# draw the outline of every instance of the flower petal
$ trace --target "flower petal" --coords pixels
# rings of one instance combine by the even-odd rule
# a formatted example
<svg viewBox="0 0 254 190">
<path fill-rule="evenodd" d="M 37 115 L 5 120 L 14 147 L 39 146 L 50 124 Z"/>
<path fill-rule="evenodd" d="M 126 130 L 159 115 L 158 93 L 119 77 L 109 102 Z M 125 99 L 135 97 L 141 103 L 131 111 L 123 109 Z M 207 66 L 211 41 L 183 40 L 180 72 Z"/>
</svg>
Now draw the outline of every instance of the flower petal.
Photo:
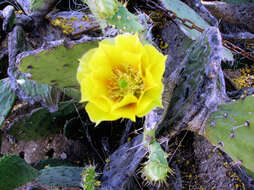
<svg viewBox="0 0 254 190">
<path fill-rule="evenodd" d="M 114 45 L 115 44 L 115 40 L 113 39 L 106 39 L 102 40 L 99 44 L 99 47 L 104 44 L 105 45 Z"/>
<path fill-rule="evenodd" d="M 125 65 L 129 65 L 133 67 L 137 70 L 139 69 L 139 65 L 141 65 L 141 62 L 142 54 L 139 53 L 138 55 L 136 52 L 136 54 L 129 52 L 124 52 L 122 55 L 122 64 Z"/>
<path fill-rule="evenodd" d="M 147 71 L 150 71 L 152 73 L 153 77 L 153 78 L 156 82 L 160 81 L 164 72 L 165 68 L 165 62 L 167 58 L 167 56 L 165 56 L 162 54 L 154 47 L 151 45 L 147 44 L 143 47 L 146 49 L 147 54 L 148 54 L 150 59 L 147 62 L 147 58 L 146 61 L 142 62 L 142 73 L 147 73 Z"/>
<path fill-rule="evenodd" d="M 95 78 L 94 78 L 92 74 L 89 75 L 82 79 L 80 83 L 81 87 L 81 100 L 80 102 L 88 101 L 92 99 L 93 97 L 106 96 L 108 92 L 107 87 L 104 82 L 103 80 L 99 80 Z"/>
<path fill-rule="evenodd" d="M 128 94 L 118 103 L 114 105 L 113 104 L 113 108 L 112 113 L 116 115 L 121 115 L 121 117 L 128 118 L 134 121 L 135 121 L 135 117 L 137 106 L 137 98 L 134 96 L 130 94 Z"/>
<path fill-rule="evenodd" d="M 96 97 L 92 97 L 89 102 L 93 103 L 93 104 L 98 106 L 98 108 L 99 106 L 101 110 L 105 112 L 109 112 L 111 111 L 112 103 L 105 95 L 100 95 Z"/>
<path fill-rule="evenodd" d="M 143 46 L 138 37 L 138 34 L 133 35 L 129 34 L 122 34 L 113 39 L 107 39 L 100 42 L 99 47 L 89 51 L 80 59 L 80 63 L 77 75 L 77 79 L 81 87 L 81 102 L 87 101 L 86 110 L 91 120 L 97 124 L 105 120 L 115 120 L 121 118 L 128 118 L 135 121 L 136 117 L 137 116 L 141 117 L 145 115 L 151 110 L 157 106 L 162 106 L 162 101 L 161 96 L 163 89 L 162 79 L 165 68 L 165 62 L 167 57 L 160 53 L 157 49 L 150 45 L 145 45 Z M 123 81 L 130 85 L 122 86 L 119 91 L 119 84 Z M 116 96 L 121 98 L 113 99 Z M 117 101 L 122 98 L 120 102 Z"/>
<path fill-rule="evenodd" d="M 143 80 L 145 84 L 145 90 L 151 89 L 152 88 L 158 86 L 158 82 L 154 80 L 152 72 L 151 73 L 148 69 L 146 72 L 146 76 L 142 78 L 144 79 Z M 160 81 L 159 84 L 161 83 Z"/>
<path fill-rule="evenodd" d="M 106 112 L 101 109 L 96 105 L 90 102 L 86 105 L 86 107 L 85 108 L 88 114 L 91 121 L 96 123 L 98 125 L 101 121 L 108 120 L 112 120 L 110 121 L 118 119 L 122 116 L 120 116 L 114 115 L 109 112 Z"/>
<path fill-rule="evenodd" d="M 89 62 L 95 53 L 98 48 L 95 48 L 90 50 L 82 56 L 79 61 L 80 62 L 79 65 L 77 73 L 77 80 L 80 82 L 85 76 L 91 72 L 91 69 L 89 67 Z"/>
<path fill-rule="evenodd" d="M 128 51 L 134 53 L 140 53 L 144 47 L 143 46 L 139 39 L 137 32 L 135 35 L 130 34 L 126 33 L 128 34 L 119 35 L 116 37 L 115 42 L 116 46 L 123 48 L 124 48 L 124 51 Z"/>
<path fill-rule="evenodd" d="M 161 95 L 163 90 L 163 86 L 161 85 L 150 89 L 143 94 L 140 98 L 138 102 L 137 113 L 135 114 L 139 117 L 142 117 L 147 114 L 153 109 L 158 106 L 158 107 L 162 107 L 162 102 Z"/>
<path fill-rule="evenodd" d="M 106 79 L 111 76 L 112 71 L 112 67 L 110 61 L 102 48 L 99 47 L 96 51 L 93 56 L 90 60 L 89 65 L 95 76 L 96 74 L 97 78 L 102 78 Z"/>
<path fill-rule="evenodd" d="M 122 54 L 124 50 L 113 45 L 107 44 L 105 43 L 100 45 L 100 49 L 101 47 L 105 53 L 110 61 L 110 63 L 112 66 L 117 65 L 122 62 Z"/>
</svg>

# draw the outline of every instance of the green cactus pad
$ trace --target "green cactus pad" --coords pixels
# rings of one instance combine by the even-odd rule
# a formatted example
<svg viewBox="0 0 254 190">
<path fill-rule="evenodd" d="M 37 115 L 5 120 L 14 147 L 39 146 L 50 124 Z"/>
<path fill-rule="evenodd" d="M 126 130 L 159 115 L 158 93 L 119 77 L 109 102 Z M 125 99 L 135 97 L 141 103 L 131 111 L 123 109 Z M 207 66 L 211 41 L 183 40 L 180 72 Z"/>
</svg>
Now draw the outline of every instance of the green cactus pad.
<svg viewBox="0 0 254 190">
<path fill-rule="evenodd" d="M 145 29 L 144 28 L 139 22 L 139 21 L 138 17 L 128 11 L 127 8 L 121 5 L 118 8 L 118 10 L 114 16 L 110 18 L 106 18 L 107 23 L 113 25 L 117 28 L 120 29 L 125 32 L 141 32 Z"/>
<path fill-rule="evenodd" d="M 79 85 L 76 79 L 76 74 L 79 63 L 78 59 L 85 53 L 89 50 L 98 46 L 96 42 L 90 42 L 78 44 L 69 49 L 61 45 L 53 49 L 47 49 L 42 50 L 38 53 L 36 52 L 32 55 L 21 58 L 19 68 L 23 72 L 31 74 L 31 79 L 43 84 L 46 84 L 60 88 L 79 88 Z"/>
<path fill-rule="evenodd" d="M 224 2 L 231 4 L 237 4 L 250 3 L 254 2 L 253 0 L 221 0 Z"/>
<path fill-rule="evenodd" d="M 7 115 L 10 111 L 11 110 L 15 100 L 15 94 L 12 90 L 11 87 L 11 83 L 9 79 L 10 78 L 8 78 L 0 80 L 0 128 L 3 123 Z"/>
<path fill-rule="evenodd" d="M 57 0 L 30 0 L 30 11 L 28 12 L 39 12 L 40 14 L 43 13 L 45 15 L 50 11 L 52 7 L 56 4 Z"/>
<path fill-rule="evenodd" d="M 52 112 L 56 111 L 58 107 L 59 94 L 60 96 L 59 90 L 48 85 L 39 83 L 28 79 L 27 78 L 23 73 L 20 73 L 18 77 L 15 82 L 15 91 L 17 96 L 22 100 L 27 102 L 32 105 L 36 102 L 40 102 L 43 107 L 45 107 Z"/>
<path fill-rule="evenodd" d="M 54 186 L 65 187 L 81 187 L 82 178 L 81 173 L 83 169 L 84 168 L 76 167 L 63 166 L 59 166 L 57 167 L 52 167 L 43 169 L 40 171 L 40 175 L 34 180 L 37 182 L 44 185 Z"/>
<path fill-rule="evenodd" d="M 160 0 L 165 8 L 166 8 L 176 13 L 176 15 L 182 19 L 188 19 L 194 23 L 199 27 L 205 30 L 206 29 L 210 27 L 211 27 L 206 21 L 191 8 L 180 0 Z M 190 38 L 194 40 L 198 39 L 202 33 L 198 31 L 193 29 L 189 29 L 189 28 L 183 25 L 180 26 L 180 27 L 183 32 Z M 224 59 L 230 61 L 234 61 L 233 56 L 229 49 L 224 48 Z M 191 23 L 187 23 L 189 22 L 185 23 L 190 26 L 191 26 Z"/>
<path fill-rule="evenodd" d="M 159 143 L 155 141 L 149 146 L 149 157 L 147 162 L 146 162 L 142 172 L 142 175 L 151 183 L 162 183 L 166 182 L 166 180 L 168 173 L 171 173 L 172 175 L 173 171 L 168 167 L 167 157 L 166 154 L 161 147 Z"/>
<path fill-rule="evenodd" d="M 119 3 L 118 2 L 117 0 L 95 0 L 97 1 L 91 0 L 83 0 L 83 2 L 87 4 L 92 13 L 96 18 L 96 19 L 101 20 L 105 20 L 103 19 L 113 17 L 118 8 Z"/>
<path fill-rule="evenodd" d="M 31 5 L 31 9 L 32 11 L 36 11 L 36 10 L 41 8 L 44 4 L 44 1 L 42 0 L 31 0 L 31 4 L 29 5 Z"/>
<path fill-rule="evenodd" d="M 181 1 L 179 0 L 161 0 L 162 3 L 164 7 L 175 12 L 177 15 L 179 17 L 183 19 L 188 19 L 190 20 L 198 26 L 203 29 L 206 29 L 211 26 L 201 17 L 192 9 L 187 5 Z M 198 39 L 201 34 L 200 32 L 196 30 L 192 30 L 184 26 L 181 26 L 184 28 L 181 28 L 187 31 L 185 32 L 189 37 L 193 39 L 193 40 Z M 190 23 L 185 23 L 187 24 L 191 26 Z"/>
<path fill-rule="evenodd" d="M 72 98 L 77 101 L 80 101 L 81 97 L 81 94 L 79 89 L 71 88 L 64 88 L 60 90 L 67 96 Z"/>
<path fill-rule="evenodd" d="M 75 108 L 73 102 L 67 102 L 63 103 L 60 103 L 58 112 L 50 113 L 47 109 L 41 108 L 34 110 L 29 114 L 25 115 L 20 118 L 18 118 L 18 121 L 14 121 L 9 130 L 8 133 L 16 138 L 16 140 L 22 140 L 27 141 L 36 140 L 47 137 L 49 135 L 59 133 L 65 123 L 65 120 L 68 119 L 68 115 L 72 114 Z"/>
<path fill-rule="evenodd" d="M 0 129 L 0 151 L 1 153 L 2 140 L 2 131 Z M 0 153 L 0 159 L 2 155 Z"/>
<path fill-rule="evenodd" d="M 19 157 L 15 155 L 7 155 L 9 156 L 5 156 L 0 159 L 0 189 L 3 190 L 12 190 L 18 187 L 23 185 L 37 177 L 39 175 L 39 171 L 35 169 L 29 165 L 22 159 Z"/>
<path fill-rule="evenodd" d="M 243 100 L 239 100 L 235 102 L 224 104 L 219 106 L 219 110 L 211 114 L 207 122 L 206 132 L 205 136 L 215 145 L 220 147 L 224 151 L 236 162 L 241 161 L 243 166 L 253 172 L 254 170 L 254 164 L 253 160 L 254 156 L 254 145 L 253 141 L 254 131 L 254 96 L 248 96 Z"/>
<path fill-rule="evenodd" d="M 74 164 L 73 164 L 69 161 L 56 158 L 57 159 L 48 158 L 50 159 L 42 160 L 38 161 L 40 162 L 36 162 L 33 166 L 34 168 L 39 170 L 43 169 L 47 166 L 51 167 L 62 166 L 74 166 Z"/>
</svg>

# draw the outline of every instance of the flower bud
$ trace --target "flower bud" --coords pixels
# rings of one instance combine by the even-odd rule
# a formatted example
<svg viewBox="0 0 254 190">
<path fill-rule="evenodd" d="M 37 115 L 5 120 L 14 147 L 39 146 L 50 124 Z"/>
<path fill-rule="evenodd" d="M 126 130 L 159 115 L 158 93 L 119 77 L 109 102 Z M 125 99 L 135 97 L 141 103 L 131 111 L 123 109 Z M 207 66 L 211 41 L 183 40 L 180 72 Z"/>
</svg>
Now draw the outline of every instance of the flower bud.
<svg viewBox="0 0 254 190">
<path fill-rule="evenodd" d="M 114 16 L 117 11 L 119 4 L 117 1 L 118 0 L 86 0 L 86 2 L 88 5 L 90 9 L 95 16 L 100 18 L 101 19 L 112 18 L 110 17 Z"/>
</svg>

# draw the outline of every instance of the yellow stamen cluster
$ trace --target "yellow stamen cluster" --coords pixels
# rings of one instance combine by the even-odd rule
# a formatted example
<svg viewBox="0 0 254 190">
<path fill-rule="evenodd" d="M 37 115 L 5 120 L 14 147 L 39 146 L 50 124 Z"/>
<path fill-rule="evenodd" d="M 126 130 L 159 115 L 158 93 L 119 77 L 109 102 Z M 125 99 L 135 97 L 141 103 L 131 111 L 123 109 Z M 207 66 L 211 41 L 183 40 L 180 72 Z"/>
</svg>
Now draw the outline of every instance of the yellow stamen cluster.
<svg viewBox="0 0 254 190">
<path fill-rule="evenodd" d="M 122 66 L 117 66 L 113 68 L 112 72 L 113 72 L 112 76 L 108 82 L 108 86 L 107 86 L 109 93 L 109 97 L 115 102 L 120 102 L 127 94 L 131 94 L 138 98 L 140 97 L 141 93 L 144 89 L 144 83 L 138 71 L 130 65 L 128 65 L 124 67 Z"/>
</svg>

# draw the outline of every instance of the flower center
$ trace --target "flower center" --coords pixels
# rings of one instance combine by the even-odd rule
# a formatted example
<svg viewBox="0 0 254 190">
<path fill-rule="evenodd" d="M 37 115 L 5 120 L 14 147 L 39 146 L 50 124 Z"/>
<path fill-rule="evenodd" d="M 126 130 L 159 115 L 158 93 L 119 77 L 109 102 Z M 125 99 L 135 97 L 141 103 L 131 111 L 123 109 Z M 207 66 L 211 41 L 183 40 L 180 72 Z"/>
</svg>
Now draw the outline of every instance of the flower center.
<svg viewBox="0 0 254 190">
<path fill-rule="evenodd" d="M 109 96 L 113 101 L 118 102 L 122 100 L 127 94 L 131 94 L 138 98 L 139 98 L 141 94 L 144 89 L 144 84 L 142 79 L 139 73 L 136 68 L 134 68 L 130 65 L 124 66 L 120 65 L 113 68 L 112 71 L 113 72 L 112 76 L 108 82 L 108 88 Z"/>
<path fill-rule="evenodd" d="M 119 81 L 119 86 L 120 88 L 124 88 L 127 87 L 128 83 L 126 82 L 128 81 L 122 80 Z"/>
</svg>

